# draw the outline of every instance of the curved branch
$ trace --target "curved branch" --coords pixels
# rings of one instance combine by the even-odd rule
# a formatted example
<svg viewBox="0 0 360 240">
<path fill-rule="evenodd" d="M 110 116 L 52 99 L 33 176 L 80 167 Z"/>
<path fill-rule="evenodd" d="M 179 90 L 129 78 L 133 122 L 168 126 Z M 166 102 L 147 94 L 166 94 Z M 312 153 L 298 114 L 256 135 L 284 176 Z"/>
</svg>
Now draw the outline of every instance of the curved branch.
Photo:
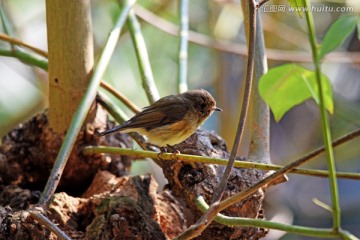
<svg viewBox="0 0 360 240">
<path fill-rule="evenodd" d="M 22 41 L 15 38 L 14 38 L 2 33 L 0 33 L 0 39 L 4 41 L 8 42 L 12 44 L 24 47 L 31 50 L 36 53 L 46 58 L 48 57 L 48 53 L 45 51 L 38 48 L 32 46 L 23 42 Z"/>
<path fill-rule="evenodd" d="M 245 56 L 247 55 L 247 49 L 244 44 L 236 43 L 220 40 L 216 40 L 204 34 L 198 33 L 193 31 L 189 31 L 189 41 L 196 44 L 207 47 L 217 50 Z M 151 12 L 144 8 L 136 4 L 134 8 L 137 15 L 142 19 L 162 31 L 174 36 L 178 36 L 179 29 L 176 25 L 157 16 Z M 266 52 L 268 59 L 279 61 L 300 62 L 312 62 L 312 56 L 307 52 L 292 51 L 286 50 L 270 49 L 266 49 Z M 329 54 L 324 58 L 324 62 L 332 62 L 355 63 L 360 63 L 360 56 L 358 53 L 344 52 L 334 52 Z"/>
</svg>

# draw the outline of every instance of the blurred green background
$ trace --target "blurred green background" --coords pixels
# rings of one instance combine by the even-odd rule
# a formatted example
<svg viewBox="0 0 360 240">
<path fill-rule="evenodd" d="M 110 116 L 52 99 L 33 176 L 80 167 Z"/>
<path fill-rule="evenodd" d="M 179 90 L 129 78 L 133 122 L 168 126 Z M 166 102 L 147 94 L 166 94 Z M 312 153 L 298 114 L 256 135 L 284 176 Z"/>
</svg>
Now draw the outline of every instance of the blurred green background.
<svg viewBox="0 0 360 240">
<path fill-rule="evenodd" d="M 204 36 L 214 40 L 226 41 L 234 53 L 217 50 L 189 42 L 189 64 L 188 81 L 190 89 L 203 88 L 209 90 L 216 98 L 219 106 L 225 110 L 220 114 L 214 114 L 202 128 L 216 130 L 226 141 L 230 149 L 234 138 L 241 105 L 242 84 L 246 62 L 245 56 L 238 53 L 246 46 L 244 33 L 242 12 L 240 1 L 214 0 L 189 1 L 190 30 L 201 34 L 192 37 L 199 40 Z M 155 80 L 161 96 L 177 93 L 177 65 L 179 38 L 169 34 L 160 29 L 174 30 L 174 26 L 179 24 L 178 1 L 138 1 L 137 13 L 141 23 Z M 0 136 L 4 135 L 14 127 L 47 107 L 47 73 L 39 69 L 28 67 L 16 59 L 0 56 Z M 282 222 L 308 226 L 331 227 L 331 214 L 313 203 L 312 199 L 317 198 L 330 205 L 329 189 L 327 180 L 307 176 L 289 175 L 289 182 L 274 187 L 268 191 L 266 202 L 267 217 Z M 331 116 L 331 128 L 334 139 L 359 127 L 360 123 L 360 58 L 355 56 L 360 50 L 360 44 L 355 31 L 337 51 L 342 53 L 330 56 L 322 65 L 322 69 L 332 82 L 335 100 L 335 114 Z M 271 1 L 261 10 L 268 57 L 269 68 L 288 62 L 300 62 L 304 66 L 312 70 L 312 63 L 303 61 L 310 58 L 310 46 L 307 39 L 307 29 L 304 19 L 287 10 L 287 2 L 280 1 Z M 322 145 L 318 108 L 311 99 L 288 112 L 279 123 L 271 122 L 271 153 L 273 164 L 285 164 Z M 125 29 L 104 78 L 141 108 L 149 104 L 142 89 L 136 57 L 128 31 Z M 47 50 L 46 31 L 45 1 L 31 0 L 7 0 L 3 5 L 12 25 L 12 35 L 33 46 Z M 312 0 L 311 4 L 318 7 L 318 11 L 313 12 L 319 41 L 332 22 L 344 14 L 360 15 L 360 1 L 356 0 Z M 339 180 L 340 197 L 343 220 L 343 227 L 360 237 L 360 182 L 352 180 Z M 96 60 L 119 12 L 117 1 L 103 0 L 92 0 L 92 11 Z M 335 151 L 338 170 L 360 172 L 360 140 L 356 139 L 340 147 Z M 134 174 L 149 172 L 149 165 L 162 183 L 160 171 L 151 163 L 142 162 L 137 162 L 133 170 Z M 311 239 L 303 237 L 271 231 L 267 239 Z M 326 169 L 325 159 L 320 157 L 306 166 L 321 169 Z M 9 44 L 0 40 L 0 48 L 9 50 Z M 339 11 L 324 11 L 325 6 L 336 8 L 340 6 Z M 243 146 L 239 151 L 239 155 L 246 155 L 247 147 Z M 165 23 L 149 14 L 149 11 L 166 21 Z M 285 10 L 271 8 L 271 6 L 286 6 Z M 123 108 L 131 117 L 131 112 L 124 107 Z"/>
</svg>

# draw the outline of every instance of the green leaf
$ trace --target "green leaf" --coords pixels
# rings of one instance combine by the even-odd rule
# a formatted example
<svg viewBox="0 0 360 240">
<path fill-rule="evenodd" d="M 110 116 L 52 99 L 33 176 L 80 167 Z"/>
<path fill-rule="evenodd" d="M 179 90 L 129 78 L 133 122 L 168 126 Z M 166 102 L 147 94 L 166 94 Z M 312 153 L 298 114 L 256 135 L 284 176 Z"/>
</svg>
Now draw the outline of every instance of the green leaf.
<svg viewBox="0 0 360 240">
<path fill-rule="evenodd" d="M 327 54 L 335 49 L 341 45 L 348 36 L 352 33 L 356 26 L 357 22 L 357 17 L 353 16 L 345 16 L 338 18 L 335 22 L 334 21 L 326 32 L 324 36 L 322 44 L 320 48 L 319 54 L 319 58 L 321 59 Z"/>
<path fill-rule="evenodd" d="M 261 77 L 259 84 L 259 92 L 264 101 L 269 105 L 277 122 L 282 118 L 285 113 L 295 106 L 312 97 L 319 105 L 319 89 L 316 80 L 316 76 L 315 72 L 306 69 L 296 64 L 286 64 L 281 66 L 273 68 L 266 74 Z M 326 109 L 331 113 L 333 113 L 334 106 L 333 105 L 332 90 L 330 81 L 323 73 L 321 77 L 323 89 L 325 104 Z"/>
<path fill-rule="evenodd" d="M 305 8 L 305 4 L 303 0 L 288 0 L 288 2 L 292 8 L 296 11 L 300 18 L 302 17 L 303 11 Z"/>
</svg>

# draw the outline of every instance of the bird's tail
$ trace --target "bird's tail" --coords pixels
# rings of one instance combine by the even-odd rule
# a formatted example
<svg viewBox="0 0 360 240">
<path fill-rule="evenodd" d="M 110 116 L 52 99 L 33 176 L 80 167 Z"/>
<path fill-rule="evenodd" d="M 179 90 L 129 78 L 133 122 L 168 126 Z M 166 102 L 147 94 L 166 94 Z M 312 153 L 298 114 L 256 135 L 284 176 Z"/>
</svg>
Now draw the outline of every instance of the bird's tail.
<svg viewBox="0 0 360 240">
<path fill-rule="evenodd" d="M 108 134 L 111 133 L 122 130 L 124 127 L 123 125 L 119 125 L 111 129 L 98 133 L 97 132 L 97 136 L 103 136 Z"/>
</svg>

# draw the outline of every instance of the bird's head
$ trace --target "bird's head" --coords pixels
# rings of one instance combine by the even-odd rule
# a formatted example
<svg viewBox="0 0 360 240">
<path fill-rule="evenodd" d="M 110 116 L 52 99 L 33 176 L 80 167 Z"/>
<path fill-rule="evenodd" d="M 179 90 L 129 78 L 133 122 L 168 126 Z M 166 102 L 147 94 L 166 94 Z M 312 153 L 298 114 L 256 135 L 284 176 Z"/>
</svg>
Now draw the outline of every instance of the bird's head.
<svg viewBox="0 0 360 240">
<path fill-rule="evenodd" d="M 190 102 L 191 102 L 195 110 L 203 120 L 210 116 L 213 111 L 222 111 L 222 109 L 218 108 L 216 105 L 216 101 L 208 91 L 201 89 L 197 89 L 199 90 L 191 90 L 184 93 L 183 94 L 184 97 Z"/>
</svg>

